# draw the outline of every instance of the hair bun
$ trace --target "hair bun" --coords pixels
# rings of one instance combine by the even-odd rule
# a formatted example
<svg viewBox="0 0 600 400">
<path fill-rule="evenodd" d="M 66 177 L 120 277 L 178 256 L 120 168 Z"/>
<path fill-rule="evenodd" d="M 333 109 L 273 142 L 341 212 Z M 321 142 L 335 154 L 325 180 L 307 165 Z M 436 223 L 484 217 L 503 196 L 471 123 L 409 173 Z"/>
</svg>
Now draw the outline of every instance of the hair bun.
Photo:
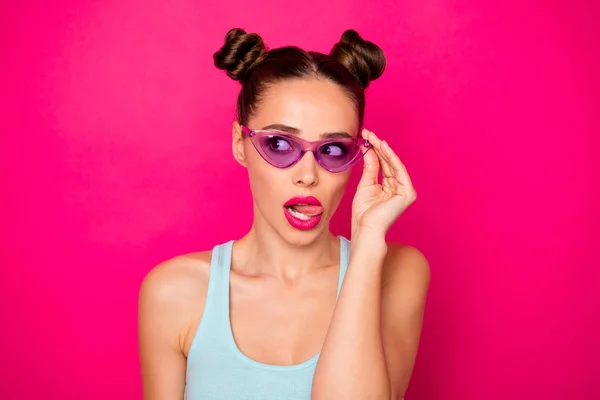
<svg viewBox="0 0 600 400">
<path fill-rule="evenodd" d="M 383 73 L 385 69 L 386 63 L 384 52 L 380 47 L 369 41 L 362 39 L 358 33 L 354 30 L 349 29 L 344 32 L 340 41 L 333 48 L 330 53 L 330 57 L 344 65 L 358 80 L 364 88 L 367 88 L 370 82 L 380 77 Z"/>
<path fill-rule="evenodd" d="M 249 72 L 267 56 L 268 52 L 261 37 L 255 33 L 246 33 L 243 29 L 235 28 L 229 31 L 225 38 L 225 43 L 220 50 L 214 53 L 213 57 L 215 66 L 220 69 L 225 70 L 230 78 L 243 82 L 247 77 Z"/>
</svg>

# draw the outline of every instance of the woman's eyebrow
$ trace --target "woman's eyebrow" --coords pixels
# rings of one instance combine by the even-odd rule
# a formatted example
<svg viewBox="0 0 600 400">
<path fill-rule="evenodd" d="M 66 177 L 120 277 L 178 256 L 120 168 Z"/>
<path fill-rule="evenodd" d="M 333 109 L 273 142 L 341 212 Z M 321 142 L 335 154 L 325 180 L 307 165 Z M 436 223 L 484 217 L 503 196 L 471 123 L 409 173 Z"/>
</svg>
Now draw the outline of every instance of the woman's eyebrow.
<svg viewBox="0 0 600 400">
<path fill-rule="evenodd" d="M 297 128 L 292 127 L 282 124 L 272 124 L 262 128 L 262 130 L 276 130 L 284 132 L 295 135 L 299 135 L 301 131 Z M 322 139 L 339 138 L 353 138 L 353 136 L 346 132 L 327 132 L 320 135 Z"/>
<path fill-rule="evenodd" d="M 320 135 L 323 139 L 340 138 L 353 138 L 353 136 L 346 132 L 331 132 L 327 133 L 324 133 Z"/>
<path fill-rule="evenodd" d="M 276 130 L 296 135 L 300 135 L 300 130 L 296 128 L 281 124 L 272 124 L 262 128 L 262 130 Z"/>
</svg>

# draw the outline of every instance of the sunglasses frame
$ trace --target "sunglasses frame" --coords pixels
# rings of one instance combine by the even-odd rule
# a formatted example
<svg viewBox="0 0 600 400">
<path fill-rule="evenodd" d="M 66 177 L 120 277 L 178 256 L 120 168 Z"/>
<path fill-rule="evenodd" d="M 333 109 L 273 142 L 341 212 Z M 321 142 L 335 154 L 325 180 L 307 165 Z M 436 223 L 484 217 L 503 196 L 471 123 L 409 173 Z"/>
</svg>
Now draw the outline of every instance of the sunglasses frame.
<svg viewBox="0 0 600 400">
<path fill-rule="evenodd" d="M 357 138 L 333 138 L 316 141 L 309 141 L 285 132 L 274 130 L 254 130 L 242 125 L 242 130 L 250 139 L 255 149 L 267 163 L 277 168 L 288 168 L 300 161 L 305 154 L 309 151 L 313 152 L 315 159 L 320 166 L 327 171 L 333 173 L 339 173 L 347 170 L 356 164 L 372 146 L 369 142 L 361 137 Z M 275 164 L 264 152 L 258 139 L 264 136 L 279 136 L 283 138 L 299 144 L 302 149 L 298 156 L 289 163 L 283 165 Z M 338 143 L 340 142 L 351 142 L 358 146 L 359 150 L 349 162 L 338 168 L 330 168 L 323 164 L 318 151 L 321 147 L 330 143 Z M 364 152 L 360 150 L 361 147 L 366 149 Z"/>
</svg>

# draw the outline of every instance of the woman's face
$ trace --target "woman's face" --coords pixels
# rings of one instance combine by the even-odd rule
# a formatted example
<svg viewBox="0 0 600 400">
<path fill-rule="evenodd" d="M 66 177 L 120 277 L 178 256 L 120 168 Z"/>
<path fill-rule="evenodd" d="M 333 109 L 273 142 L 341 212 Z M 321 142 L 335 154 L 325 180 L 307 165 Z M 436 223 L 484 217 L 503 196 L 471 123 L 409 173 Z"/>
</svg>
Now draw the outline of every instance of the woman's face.
<svg viewBox="0 0 600 400">
<path fill-rule="evenodd" d="M 286 240 L 296 244 L 307 244 L 328 229 L 330 220 L 340 202 L 350 175 L 350 170 L 338 173 L 331 173 L 321 167 L 316 161 L 312 152 L 306 152 L 298 162 L 287 168 L 277 168 L 266 162 L 256 150 L 248 138 L 243 138 L 239 123 L 234 123 L 233 136 L 233 150 L 235 158 L 243 165 L 247 167 L 254 204 L 254 212 L 255 224 L 264 223 L 268 224 Z M 267 90 L 255 114 L 247 123 L 249 129 L 274 129 L 296 134 L 300 138 L 310 141 L 323 140 L 326 133 L 346 133 L 355 138 L 358 134 L 358 115 L 352 102 L 338 85 L 324 80 L 313 79 L 309 80 L 290 80 L 274 85 Z M 294 197 L 315 197 L 320 204 L 315 206 L 310 199 L 294 199 Z"/>
</svg>

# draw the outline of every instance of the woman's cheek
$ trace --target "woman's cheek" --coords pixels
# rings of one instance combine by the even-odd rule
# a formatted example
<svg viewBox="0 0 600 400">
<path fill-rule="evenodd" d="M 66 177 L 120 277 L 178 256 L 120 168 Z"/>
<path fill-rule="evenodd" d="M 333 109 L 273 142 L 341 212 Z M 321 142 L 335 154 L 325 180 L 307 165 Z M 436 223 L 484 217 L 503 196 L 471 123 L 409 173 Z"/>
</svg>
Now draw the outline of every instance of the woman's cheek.
<svg viewBox="0 0 600 400">
<path fill-rule="evenodd" d="M 260 198 L 264 202 L 271 203 L 277 201 L 284 191 L 285 185 L 280 174 L 276 174 L 277 170 L 273 171 L 273 168 L 267 165 L 262 165 L 248 164 L 248 171 L 250 184 L 253 194 L 256 198 Z M 263 162 L 262 164 L 267 164 Z"/>
</svg>

